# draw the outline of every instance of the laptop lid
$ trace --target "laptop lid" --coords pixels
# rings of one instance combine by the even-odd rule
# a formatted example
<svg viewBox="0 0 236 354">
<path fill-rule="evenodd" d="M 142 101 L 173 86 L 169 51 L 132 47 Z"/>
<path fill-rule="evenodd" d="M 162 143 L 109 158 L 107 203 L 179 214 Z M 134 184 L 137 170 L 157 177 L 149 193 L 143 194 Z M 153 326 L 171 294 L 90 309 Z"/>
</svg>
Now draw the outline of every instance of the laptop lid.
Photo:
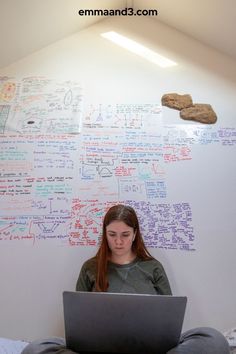
<svg viewBox="0 0 236 354">
<path fill-rule="evenodd" d="M 182 328 L 187 298 L 183 297 L 159 295 L 121 294 L 94 292 L 69 292 L 67 291 L 63 293 L 63 299 L 66 343 L 67 348 L 79 353 L 114 353 L 163 354 L 178 344 Z"/>
</svg>

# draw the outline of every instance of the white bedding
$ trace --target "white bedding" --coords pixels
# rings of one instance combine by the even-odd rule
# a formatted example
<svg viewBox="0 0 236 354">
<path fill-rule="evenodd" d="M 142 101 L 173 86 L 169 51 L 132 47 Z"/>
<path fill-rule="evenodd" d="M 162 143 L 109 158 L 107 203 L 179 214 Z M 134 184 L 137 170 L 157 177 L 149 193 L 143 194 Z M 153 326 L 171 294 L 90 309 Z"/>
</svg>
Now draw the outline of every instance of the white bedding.
<svg viewBox="0 0 236 354">
<path fill-rule="evenodd" d="M 234 328 L 233 328 L 224 333 L 225 336 L 229 344 L 230 348 L 230 354 L 236 354 L 236 327 Z"/>
<path fill-rule="evenodd" d="M 21 354 L 22 350 L 25 348 L 28 343 L 24 341 L 18 340 L 14 340 L 3 338 L 0 337 L 0 354 Z"/>
</svg>

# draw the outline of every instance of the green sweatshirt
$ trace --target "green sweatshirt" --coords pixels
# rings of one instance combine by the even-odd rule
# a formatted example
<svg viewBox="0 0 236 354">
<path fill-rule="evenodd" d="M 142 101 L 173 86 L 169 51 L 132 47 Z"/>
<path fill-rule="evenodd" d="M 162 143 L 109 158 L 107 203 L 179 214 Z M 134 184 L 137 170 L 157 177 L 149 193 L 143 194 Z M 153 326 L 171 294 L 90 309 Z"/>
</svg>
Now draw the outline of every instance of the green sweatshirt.
<svg viewBox="0 0 236 354">
<path fill-rule="evenodd" d="M 165 271 L 161 263 L 155 259 L 143 260 L 136 258 L 134 261 L 128 264 L 120 265 L 109 262 L 108 265 L 108 281 L 109 283 L 108 292 L 115 293 L 126 293 L 149 294 L 171 295 L 171 288 Z M 76 291 L 95 291 L 96 265 L 96 261 L 95 257 L 86 261 L 82 266 L 76 286 Z"/>
</svg>

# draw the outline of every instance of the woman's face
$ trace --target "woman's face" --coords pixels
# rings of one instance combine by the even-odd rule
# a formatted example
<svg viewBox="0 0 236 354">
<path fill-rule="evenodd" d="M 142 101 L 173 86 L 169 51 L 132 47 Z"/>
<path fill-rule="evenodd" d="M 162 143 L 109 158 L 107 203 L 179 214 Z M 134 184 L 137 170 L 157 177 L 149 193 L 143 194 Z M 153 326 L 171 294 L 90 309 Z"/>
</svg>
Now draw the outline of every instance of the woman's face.
<svg viewBox="0 0 236 354">
<path fill-rule="evenodd" d="M 109 248 L 112 254 L 111 260 L 122 263 L 129 262 L 133 258 L 132 245 L 133 241 L 135 237 L 134 229 L 126 224 L 122 221 L 112 221 L 106 228 L 106 235 Z"/>
</svg>

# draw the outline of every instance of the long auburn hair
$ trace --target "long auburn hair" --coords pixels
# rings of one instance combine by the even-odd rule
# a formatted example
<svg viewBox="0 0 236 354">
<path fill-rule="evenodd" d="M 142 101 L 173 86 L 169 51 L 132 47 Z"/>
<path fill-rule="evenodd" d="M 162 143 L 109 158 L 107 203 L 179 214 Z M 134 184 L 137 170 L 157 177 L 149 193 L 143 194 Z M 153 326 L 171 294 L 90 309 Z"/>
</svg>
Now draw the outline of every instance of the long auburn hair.
<svg viewBox="0 0 236 354">
<path fill-rule="evenodd" d="M 135 233 L 135 238 L 132 244 L 132 250 L 138 258 L 145 260 L 154 259 L 148 251 L 144 243 L 140 230 L 139 222 L 135 211 L 132 207 L 120 204 L 118 204 L 110 208 L 105 215 L 103 221 L 102 237 L 100 246 L 96 255 L 96 264 L 97 268 L 96 275 L 96 281 L 95 290 L 101 292 L 106 292 L 109 285 L 108 280 L 107 273 L 108 261 L 111 255 L 111 252 L 108 245 L 106 234 L 106 228 L 111 222 L 116 221 L 120 221 L 124 222 L 128 226 L 133 228 Z"/>
</svg>

